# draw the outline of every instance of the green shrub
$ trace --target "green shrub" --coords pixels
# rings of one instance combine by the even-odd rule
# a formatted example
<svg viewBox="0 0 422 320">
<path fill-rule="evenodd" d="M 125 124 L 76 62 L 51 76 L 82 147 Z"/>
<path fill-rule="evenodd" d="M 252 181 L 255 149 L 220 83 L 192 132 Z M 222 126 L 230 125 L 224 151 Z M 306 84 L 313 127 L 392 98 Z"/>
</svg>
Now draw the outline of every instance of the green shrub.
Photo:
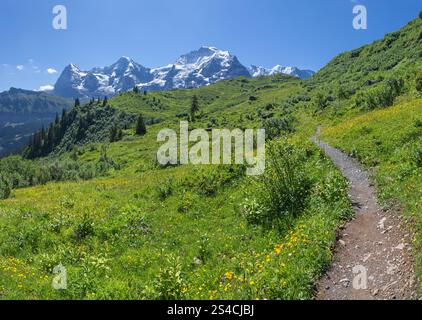
<svg viewBox="0 0 422 320">
<path fill-rule="evenodd" d="M 123 225 L 126 230 L 131 238 L 134 238 L 147 233 L 150 231 L 150 228 L 146 221 L 146 219 L 140 208 L 132 205 L 127 205 L 120 211 L 119 218 L 123 224 Z"/>
<path fill-rule="evenodd" d="M 208 234 L 206 234 L 202 236 L 201 239 L 197 241 L 199 245 L 199 254 L 197 258 L 199 258 L 202 263 L 206 263 L 206 261 L 210 258 L 211 254 L 210 247 L 210 240 L 207 235 Z"/>
<path fill-rule="evenodd" d="M 106 278 L 110 270 L 109 263 L 110 259 L 105 254 L 101 253 L 95 255 L 91 255 L 85 252 L 82 252 L 81 262 L 80 260 L 81 268 L 77 272 L 73 273 L 73 277 L 70 280 L 69 292 L 72 296 L 81 297 L 86 297 L 88 293 L 96 292 L 101 284 L 102 279 Z"/>
<path fill-rule="evenodd" d="M 324 202 L 328 204 L 335 203 L 344 199 L 344 195 L 347 194 L 348 188 L 348 184 L 344 178 L 340 173 L 336 171 L 332 171 L 321 181 L 314 186 L 312 192 L 312 196 L 319 202 Z"/>
<path fill-rule="evenodd" d="M 84 215 L 82 221 L 76 224 L 76 225 L 74 229 L 73 236 L 77 241 L 80 241 L 90 236 L 94 235 L 95 230 L 94 229 L 94 224 L 93 220 L 86 215 Z"/>
<path fill-rule="evenodd" d="M 179 258 L 172 255 L 168 257 L 165 264 L 166 266 L 160 269 L 160 271 L 155 281 L 155 285 L 154 286 L 158 296 L 157 298 L 161 300 L 178 300 L 182 299 L 182 290 L 184 287 L 184 280 L 182 277 L 182 266 Z"/>
<path fill-rule="evenodd" d="M 402 92 L 403 87 L 404 83 L 402 79 L 397 80 L 395 79 L 389 79 L 386 83 L 382 85 L 357 94 L 355 100 L 355 104 L 356 106 L 365 110 L 372 110 L 381 107 L 388 107 L 393 105 L 395 100 Z"/>
<path fill-rule="evenodd" d="M 337 95 L 338 99 L 343 100 L 345 100 L 349 98 L 351 94 L 350 90 L 347 89 L 343 86 L 339 86 L 337 90 Z"/>
<path fill-rule="evenodd" d="M 241 213 L 248 223 L 254 225 L 258 225 L 262 223 L 267 220 L 268 215 L 268 211 L 266 207 L 256 198 L 246 198 L 244 202 L 241 205 Z"/>
<path fill-rule="evenodd" d="M 156 190 L 159 200 L 163 201 L 169 197 L 173 194 L 173 180 L 171 179 L 167 179 L 166 181 L 156 186 Z"/>
<path fill-rule="evenodd" d="M 13 189 L 44 184 L 50 181 L 69 181 L 88 180 L 98 176 L 106 174 L 111 169 L 119 170 L 121 165 L 116 163 L 112 158 L 108 157 L 106 152 L 103 151 L 98 161 L 93 163 L 89 163 L 78 161 L 76 156 L 73 160 L 71 155 L 69 158 L 64 157 L 51 159 L 47 158 L 36 161 L 32 161 L 24 159 L 20 156 L 12 156 L 0 159 L 0 197 L 8 197 Z M 76 154 L 76 150 L 70 154 Z"/>
<path fill-rule="evenodd" d="M 218 165 L 220 166 L 202 167 L 195 170 L 190 174 L 184 182 L 183 185 L 189 188 L 197 191 L 200 195 L 207 196 L 213 196 L 217 193 L 218 189 L 223 187 L 235 180 L 240 178 L 245 175 L 245 166 L 241 165 Z"/>
<path fill-rule="evenodd" d="M 299 216 L 305 207 L 310 190 L 311 184 L 306 168 L 306 152 L 287 142 L 287 140 L 283 140 L 272 144 L 268 148 L 267 165 L 265 173 L 258 182 L 261 186 L 256 188 L 263 190 L 263 192 L 253 196 L 251 200 L 246 200 L 242 206 L 242 213 L 248 222 L 254 224 L 259 224 L 268 227 L 282 226 L 289 223 L 290 220 Z"/>
<path fill-rule="evenodd" d="M 328 105 L 328 101 L 327 97 L 324 93 L 320 92 L 317 92 L 313 100 L 314 107 L 317 112 L 320 111 L 324 110 Z"/>
<path fill-rule="evenodd" d="M 294 132 L 295 130 L 295 125 L 296 119 L 292 116 L 288 115 L 283 117 L 277 118 L 267 119 L 263 121 L 262 126 L 265 130 L 266 136 L 267 139 L 271 140 L 280 137 L 284 134 L 289 134 Z"/>
<path fill-rule="evenodd" d="M 189 192 L 183 192 L 178 202 L 177 210 L 181 213 L 187 213 L 192 207 L 194 202 L 192 196 L 193 195 Z"/>
<path fill-rule="evenodd" d="M 10 179 L 6 177 L 2 174 L 0 174 L 0 199 L 6 199 L 10 196 L 11 192 L 11 184 Z"/>
<path fill-rule="evenodd" d="M 418 167 L 422 167 L 422 145 L 418 145 L 412 153 L 412 162 Z"/>
<path fill-rule="evenodd" d="M 416 78 L 416 82 L 415 86 L 417 91 L 420 92 L 422 92 L 422 73 L 419 73 L 417 77 Z"/>
</svg>

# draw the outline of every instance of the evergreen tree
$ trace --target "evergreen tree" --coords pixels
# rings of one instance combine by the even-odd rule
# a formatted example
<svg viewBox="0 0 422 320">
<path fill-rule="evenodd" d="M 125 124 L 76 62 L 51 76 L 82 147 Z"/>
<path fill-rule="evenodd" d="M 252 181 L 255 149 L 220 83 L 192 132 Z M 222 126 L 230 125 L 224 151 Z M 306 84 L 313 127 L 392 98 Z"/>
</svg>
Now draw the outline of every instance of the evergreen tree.
<svg viewBox="0 0 422 320">
<path fill-rule="evenodd" d="M 106 97 L 104 97 L 103 103 L 103 107 L 105 107 L 106 106 L 108 102 L 108 98 Z"/>
<path fill-rule="evenodd" d="M 134 86 L 133 91 L 134 93 L 138 94 L 139 92 L 139 88 L 136 86 Z"/>
<path fill-rule="evenodd" d="M 109 137 L 110 142 L 114 142 L 117 141 L 118 133 L 118 129 L 116 125 L 114 124 L 111 129 L 110 132 L 110 139 Z"/>
<path fill-rule="evenodd" d="M 198 98 L 195 94 L 192 98 L 191 106 L 190 110 L 191 116 L 191 121 L 195 121 L 195 116 L 196 114 L 199 110 L 199 105 Z"/>
<path fill-rule="evenodd" d="M 80 102 L 79 98 L 76 98 L 75 101 L 74 106 L 76 107 L 80 106 Z"/>
<path fill-rule="evenodd" d="M 43 146 L 46 140 L 46 132 L 44 127 L 43 125 L 41 131 L 40 135 L 41 141 L 41 146 Z"/>
<path fill-rule="evenodd" d="M 147 131 L 146 128 L 146 126 L 142 115 L 143 114 L 139 115 L 136 126 L 136 134 L 139 135 L 145 135 Z"/>
<path fill-rule="evenodd" d="M 34 158 L 39 156 L 40 155 L 41 147 L 42 147 L 41 132 L 39 131 L 34 134 L 34 141 L 33 148 L 30 153 L 30 158 Z"/>
<path fill-rule="evenodd" d="M 122 129 L 119 129 L 117 136 L 117 140 L 119 141 L 123 139 L 123 133 Z"/>
<path fill-rule="evenodd" d="M 45 147 L 45 155 L 49 154 L 53 149 L 55 140 L 54 126 L 52 122 L 48 130 L 47 139 Z"/>
</svg>

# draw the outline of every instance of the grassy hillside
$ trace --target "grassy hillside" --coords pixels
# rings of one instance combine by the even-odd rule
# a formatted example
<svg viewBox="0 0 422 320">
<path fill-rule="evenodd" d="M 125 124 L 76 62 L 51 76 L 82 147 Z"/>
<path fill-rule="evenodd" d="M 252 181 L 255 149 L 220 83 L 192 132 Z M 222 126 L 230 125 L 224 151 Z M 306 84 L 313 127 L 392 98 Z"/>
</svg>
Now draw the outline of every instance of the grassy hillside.
<svg viewBox="0 0 422 320">
<path fill-rule="evenodd" d="M 342 53 L 335 58 L 322 69 L 318 73 L 313 79 L 314 82 L 325 82 L 331 84 L 338 82 L 340 85 L 347 84 L 350 89 L 357 89 L 369 81 L 374 81 L 386 75 L 397 74 L 401 73 L 404 75 L 412 76 L 413 69 L 417 70 L 420 65 L 422 56 L 421 45 L 422 36 L 421 29 L 422 19 L 415 19 L 403 28 L 395 32 L 388 34 L 382 39 L 370 44 L 349 52 Z M 418 66 L 411 66 L 417 62 Z"/>
<path fill-rule="evenodd" d="M 79 146 L 70 152 L 67 147 L 42 159 L 15 161 L 1 159 L 0 192 L 9 184 L 9 195 L 0 204 L 0 298 L 7 299 L 288 299 L 312 299 L 315 282 L 330 262 L 337 229 L 351 214 L 346 182 L 332 164 L 309 140 L 318 125 L 323 124 L 323 138 L 356 156 L 366 165 L 375 168 L 374 176 L 386 205 L 393 199 L 417 222 L 414 250 L 417 257 L 417 267 L 421 270 L 420 244 L 422 231 L 420 218 L 421 158 L 421 89 L 420 80 L 422 19 L 418 19 L 396 33 L 356 51 L 339 55 L 312 79 L 304 81 L 282 75 L 256 79 L 239 78 L 199 89 L 144 93 L 125 93 L 108 101 L 110 114 L 143 114 L 148 124 L 146 136 L 135 135 L 133 122 L 124 127 L 121 141 L 110 143 L 103 125 L 89 123 L 90 135 L 100 139 L 78 140 Z M 245 177 L 244 166 L 176 166 L 164 168 L 156 164 L 157 134 L 162 128 L 177 128 L 179 121 L 187 119 L 193 94 L 199 98 L 200 112 L 192 128 L 266 128 L 268 137 L 266 173 L 260 178 Z M 58 291 L 52 288 L 52 269 L 61 263 L 68 269 L 68 290 Z M 66 132 L 61 145 L 72 146 L 78 126 L 76 121 Z M 76 111 L 75 118 L 87 119 L 88 107 Z M 65 175 L 70 167 L 73 174 Z"/>
</svg>

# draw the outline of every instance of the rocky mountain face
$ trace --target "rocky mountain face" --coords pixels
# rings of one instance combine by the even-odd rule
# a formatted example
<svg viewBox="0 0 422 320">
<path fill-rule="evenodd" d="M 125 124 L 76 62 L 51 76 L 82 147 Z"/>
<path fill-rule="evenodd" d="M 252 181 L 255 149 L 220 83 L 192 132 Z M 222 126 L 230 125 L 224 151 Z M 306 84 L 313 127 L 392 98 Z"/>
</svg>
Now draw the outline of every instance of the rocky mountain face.
<svg viewBox="0 0 422 320">
<path fill-rule="evenodd" d="M 299 69 L 294 67 L 285 67 L 277 66 L 271 69 L 253 66 L 248 68 L 241 64 L 236 56 L 227 51 L 220 50 L 214 47 L 204 47 L 181 56 L 175 63 L 160 68 L 147 68 L 127 57 L 123 57 L 109 67 L 95 68 L 89 71 L 82 70 L 72 63 L 64 69 L 55 85 L 54 94 L 67 98 L 112 96 L 121 92 L 129 91 L 136 86 L 142 91 L 196 88 L 209 85 L 220 80 L 228 80 L 239 76 L 252 77 L 270 75 L 278 73 L 283 73 L 302 78 L 307 78 L 313 75 L 312 71 Z"/>
<path fill-rule="evenodd" d="M 309 78 L 315 74 L 315 72 L 311 70 L 303 70 L 296 67 L 284 67 L 280 65 L 276 65 L 275 67 L 271 68 L 266 68 L 259 66 L 252 66 L 248 69 L 252 77 L 256 77 L 273 75 L 282 73 L 283 74 L 294 76 L 302 79 L 306 79 Z"/>
</svg>

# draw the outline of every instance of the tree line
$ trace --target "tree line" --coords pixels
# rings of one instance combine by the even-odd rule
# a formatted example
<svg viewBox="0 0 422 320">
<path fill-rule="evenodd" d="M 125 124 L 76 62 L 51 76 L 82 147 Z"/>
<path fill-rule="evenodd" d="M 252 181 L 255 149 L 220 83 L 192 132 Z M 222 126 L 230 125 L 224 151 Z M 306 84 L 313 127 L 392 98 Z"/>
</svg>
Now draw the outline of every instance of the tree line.
<svg viewBox="0 0 422 320">
<path fill-rule="evenodd" d="M 109 131 L 108 136 L 101 136 L 100 140 L 109 139 L 110 142 L 120 141 L 123 137 L 123 129 L 127 129 L 128 122 L 136 121 L 135 126 L 135 133 L 138 135 L 145 135 L 147 131 L 146 124 L 143 116 L 141 113 L 136 120 L 132 117 L 121 117 L 113 116 L 112 107 L 108 105 L 108 101 L 106 97 L 103 101 L 93 99 L 81 109 L 80 99 L 76 99 L 72 110 L 68 111 L 64 109 L 60 117 L 57 113 L 55 120 L 47 128 L 43 126 L 40 130 L 34 133 L 30 138 L 27 146 L 23 152 L 24 157 L 28 159 L 34 159 L 47 156 L 53 152 L 56 147 L 60 145 L 65 137 L 67 131 L 71 128 L 71 137 L 67 134 L 68 138 L 73 138 L 71 141 L 83 142 L 86 137 L 87 132 L 98 131 L 104 130 L 104 125 L 108 124 L 105 129 Z M 112 122 L 111 129 L 109 123 Z"/>
</svg>

